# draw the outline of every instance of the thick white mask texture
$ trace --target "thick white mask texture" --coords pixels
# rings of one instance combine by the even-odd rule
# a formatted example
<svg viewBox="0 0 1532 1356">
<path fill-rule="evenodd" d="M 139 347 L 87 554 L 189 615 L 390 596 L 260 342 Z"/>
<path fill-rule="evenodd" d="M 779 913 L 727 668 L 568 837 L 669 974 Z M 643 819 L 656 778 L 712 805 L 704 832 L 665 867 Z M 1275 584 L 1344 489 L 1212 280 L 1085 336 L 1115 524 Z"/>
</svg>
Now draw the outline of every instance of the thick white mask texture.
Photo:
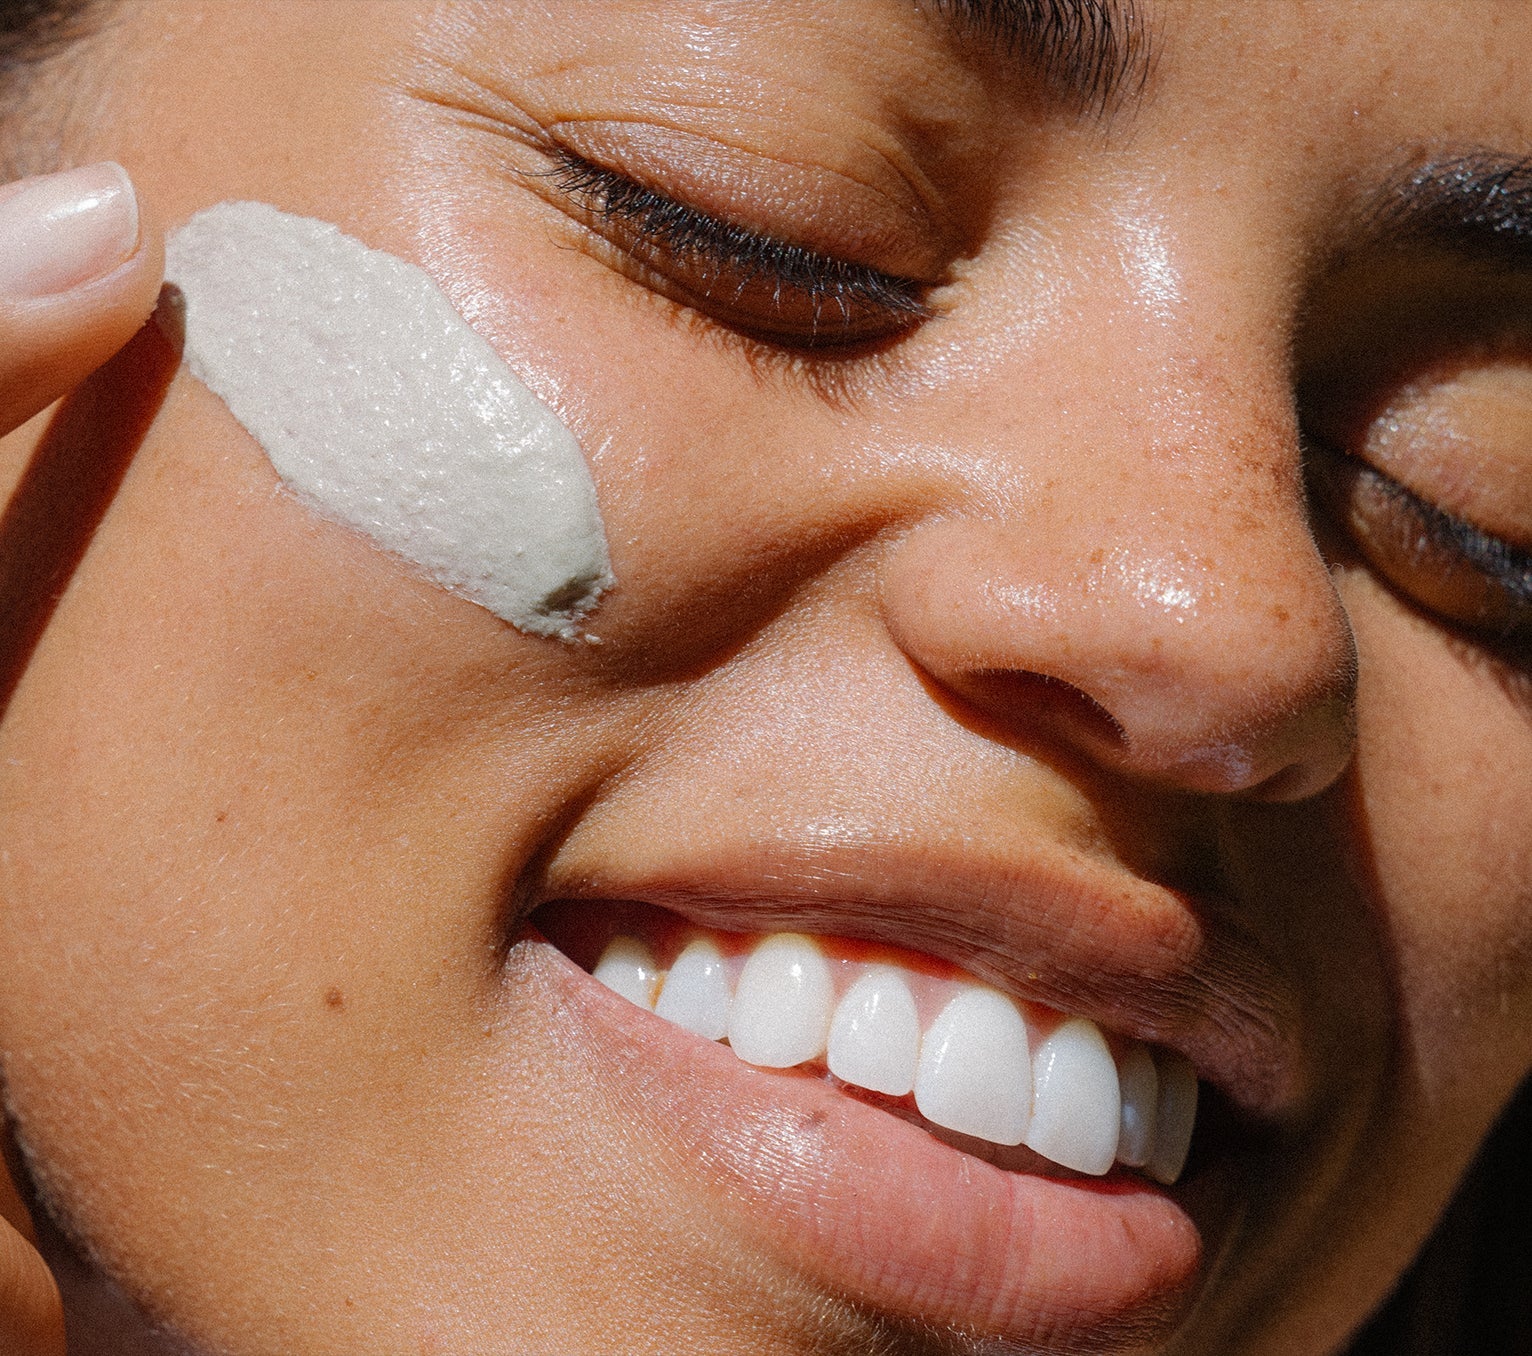
<svg viewBox="0 0 1532 1356">
<path fill-rule="evenodd" d="M 578 622 L 612 581 L 604 530 L 589 471 L 576 438 L 458 314 L 428 274 L 392 255 L 369 248 L 328 223 L 288 214 L 261 202 L 229 202 L 199 212 L 168 241 L 166 277 L 185 294 L 185 361 L 263 447 L 281 479 L 321 514 L 354 528 L 523 631 L 574 639 Z"/>
</svg>

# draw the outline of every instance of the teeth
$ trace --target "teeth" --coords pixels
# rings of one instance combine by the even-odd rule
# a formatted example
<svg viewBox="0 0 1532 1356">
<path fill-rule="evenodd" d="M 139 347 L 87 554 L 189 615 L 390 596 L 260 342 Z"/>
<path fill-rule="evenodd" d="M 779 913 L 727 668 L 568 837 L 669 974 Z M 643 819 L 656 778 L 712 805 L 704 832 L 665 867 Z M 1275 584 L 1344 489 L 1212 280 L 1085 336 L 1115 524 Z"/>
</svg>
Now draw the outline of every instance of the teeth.
<svg viewBox="0 0 1532 1356">
<path fill-rule="evenodd" d="M 830 969 L 817 944 L 808 937 L 787 933 L 769 936 L 748 956 L 740 975 L 729 1020 L 729 1043 L 744 1062 L 764 1067 L 785 1068 L 815 1060 L 824 1053 L 833 995 Z"/>
<path fill-rule="evenodd" d="M 1013 1002 L 994 990 L 973 987 L 962 990 L 948 1002 L 924 1036 L 915 1085 L 915 1100 L 920 1113 L 937 1125 L 1002 1145 L 1019 1145 L 1027 1132 L 1031 1098 L 1028 1038 L 1024 1022 Z"/>
<path fill-rule="evenodd" d="M 1033 1150 L 1055 1162 L 1081 1172 L 1099 1175 L 1109 1171 L 1115 1159 L 1120 1127 L 1120 1098 L 1116 1065 L 1098 1027 L 1083 1018 L 1069 1018 L 1062 1023 L 1039 1046 L 1032 1060 L 1033 1094 L 1032 1115 L 1025 1142 Z"/>
<path fill-rule="evenodd" d="M 1120 1128 L 1116 1158 L 1126 1166 L 1141 1167 L 1148 1161 L 1153 1142 L 1158 1100 L 1159 1079 L 1153 1059 L 1146 1047 L 1135 1042 L 1126 1052 L 1118 1068 L 1121 1097 Z"/>
<path fill-rule="evenodd" d="M 1147 1172 L 1158 1181 L 1170 1185 L 1179 1178 L 1189 1151 L 1197 1110 L 1198 1084 L 1193 1067 L 1182 1056 L 1164 1051 L 1157 1060 L 1159 1087 L 1154 1141 L 1146 1166 Z"/>
<path fill-rule="evenodd" d="M 652 1011 L 659 978 L 659 969 L 651 952 L 641 942 L 629 937 L 617 937 L 607 947 L 593 973 L 593 977 L 628 1000 Z"/>
<path fill-rule="evenodd" d="M 831 1020 L 826 1062 L 831 1072 L 846 1082 L 891 1096 L 904 1096 L 914 1088 L 921 1041 L 921 1033 L 914 999 L 901 974 L 892 967 L 880 966 L 869 971 L 843 996 Z"/>
<path fill-rule="evenodd" d="M 654 1009 L 657 1015 L 709 1040 L 718 1040 L 727 1035 L 732 998 L 726 963 L 718 949 L 706 940 L 698 939 L 687 945 L 671 966 L 666 976 Z"/>
<path fill-rule="evenodd" d="M 727 1039 L 740 1060 L 764 1068 L 787 1068 L 821 1061 L 843 1082 L 896 1099 L 913 1093 L 916 1109 L 933 1124 L 999 1145 L 1026 1145 L 1042 1157 L 1079 1172 L 1103 1175 L 1118 1161 L 1169 1185 L 1179 1178 L 1187 1156 L 1197 1111 L 1198 1085 L 1193 1067 L 1179 1055 L 1124 1041 L 1115 1060 L 1098 1026 L 1082 1017 L 1042 1016 L 988 986 L 938 979 L 895 965 L 828 959 L 814 938 L 785 932 L 760 939 L 744 960 L 727 958 L 711 940 L 691 940 L 664 973 L 647 945 L 631 936 L 614 937 L 594 970 L 594 977 L 625 998 L 708 1040 Z M 922 1035 L 921 1011 L 938 1013 Z"/>
</svg>

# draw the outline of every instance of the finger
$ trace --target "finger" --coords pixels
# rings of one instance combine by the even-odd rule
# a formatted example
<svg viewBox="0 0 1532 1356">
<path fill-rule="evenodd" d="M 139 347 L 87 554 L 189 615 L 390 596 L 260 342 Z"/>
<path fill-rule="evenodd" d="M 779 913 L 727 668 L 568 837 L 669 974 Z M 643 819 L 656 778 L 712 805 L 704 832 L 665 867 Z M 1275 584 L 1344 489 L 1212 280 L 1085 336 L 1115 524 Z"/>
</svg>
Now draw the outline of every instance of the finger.
<svg viewBox="0 0 1532 1356">
<path fill-rule="evenodd" d="M 107 162 L 11 183 L 0 189 L 0 434 L 6 433 L 68 391 L 125 344 L 153 310 L 161 280 L 163 256 L 160 234 L 144 221 L 131 180 L 118 164 Z"/>
<path fill-rule="evenodd" d="M 9 1224 L 0 1220 L 0 1356 L 64 1356 L 66 1347 L 62 1305 L 56 1282 L 38 1252 Z"/>
</svg>

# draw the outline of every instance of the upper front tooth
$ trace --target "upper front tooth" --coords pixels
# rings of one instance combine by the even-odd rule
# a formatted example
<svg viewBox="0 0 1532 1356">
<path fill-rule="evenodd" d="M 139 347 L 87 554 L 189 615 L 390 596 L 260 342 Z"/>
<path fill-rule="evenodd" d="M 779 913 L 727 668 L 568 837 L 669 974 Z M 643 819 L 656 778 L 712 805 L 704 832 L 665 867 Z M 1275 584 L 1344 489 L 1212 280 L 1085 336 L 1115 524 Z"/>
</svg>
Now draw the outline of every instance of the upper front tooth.
<svg viewBox="0 0 1532 1356">
<path fill-rule="evenodd" d="M 686 946 L 669 969 L 655 1005 L 656 1014 L 710 1040 L 720 1040 L 728 1031 L 731 995 L 725 960 L 715 946 L 705 939 L 696 939 Z"/>
<path fill-rule="evenodd" d="M 1041 1042 L 1033 1056 L 1033 1107 L 1025 1144 L 1044 1157 L 1080 1172 L 1100 1175 L 1108 1172 L 1114 1163 L 1119 1136 L 1120 1098 L 1116 1065 L 1098 1028 L 1091 1021 L 1078 1017 L 1065 1020 Z"/>
<path fill-rule="evenodd" d="M 872 968 L 846 993 L 835 1010 L 829 1031 L 827 1063 L 831 1072 L 846 1082 L 891 1096 L 904 1096 L 914 1087 L 921 1036 L 915 1003 L 908 984 L 897 970 L 885 965 Z"/>
<path fill-rule="evenodd" d="M 758 1066 L 778 1068 L 790 1067 L 816 1059 L 824 1053 L 833 994 L 830 968 L 813 939 L 785 932 L 768 937 L 749 955 L 739 976 L 728 1024 L 729 1041 L 739 1058 Z"/>
<path fill-rule="evenodd" d="M 625 998 L 707 1039 L 727 1038 L 739 1059 L 766 1068 L 788 1068 L 824 1058 L 831 1073 L 845 1082 L 895 1098 L 913 1092 L 918 1111 L 933 1124 L 1007 1147 L 1024 1143 L 1045 1158 L 1082 1173 L 1104 1174 L 1116 1159 L 1170 1185 L 1181 1175 L 1192 1138 L 1199 1092 L 1195 1071 L 1183 1057 L 1130 1042 L 1116 1062 L 1097 1025 L 1083 1018 L 1064 1018 L 1032 1051 L 1023 1015 L 1011 998 L 972 982 L 958 987 L 922 1037 L 909 977 L 896 965 L 869 965 L 836 1005 L 832 969 L 814 938 L 785 932 L 764 938 L 746 959 L 731 997 L 728 964 L 715 943 L 701 937 L 689 942 L 664 975 L 647 945 L 631 936 L 613 937 L 592 976 Z"/>
<path fill-rule="evenodd" d="M 976 986 L 963 989 L 948 1002 L 924 1036 L 914 1090 L 917 1107 L 926 1118 L 945 1128 L 1003 1145 L 1020 1145 L 1027 1131 L 1032 1093 L 1027 1030 L 1020 1014 L 1012 1001 L 995 990 Z"/>
<path fill-rule="evenodd" d="M 593 977 L 633 1003 L 652 1010 L 659 978 L 659 969 L 652 954 L 644 944 L 630 937 L 618 936 L 611 940 L 593 972 Z"/>
<path fill-rule="evenodd" d="M 1173 1052 L 1162 1052 L 1158 1060 L 1159 1090 L 1154 1141 L 1146 1166 L 1147 1172 L 1157 1180 L 1168 1185 L 1174 1183 L 1180 1175 L 1189 1151 L 1197 1111 L 1198 1083 L 1194 1069 L 1185 1058 Z"/>
<path fill-rule="evenodd" d="M 1126 1166 L 1141 1167 L 1147 1162 L 1153 1143 L 1159 1081 L 1153 1058 L 1143 1044 L 1135 1041 L 1130 1045 L 1119 1064 L 1118 1071 L 1121 1096 L 1120 1130 L 1116 1157 Z"/>
</svg>

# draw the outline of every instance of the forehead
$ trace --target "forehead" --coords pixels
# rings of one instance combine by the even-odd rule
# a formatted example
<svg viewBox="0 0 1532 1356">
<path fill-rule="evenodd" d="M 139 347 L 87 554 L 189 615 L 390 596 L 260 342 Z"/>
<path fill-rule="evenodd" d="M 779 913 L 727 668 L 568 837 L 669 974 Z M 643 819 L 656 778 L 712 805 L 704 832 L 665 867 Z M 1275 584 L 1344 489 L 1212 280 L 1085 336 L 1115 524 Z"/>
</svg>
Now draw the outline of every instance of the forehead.
<svg viewBox="0 0 1532 1356">
<path fill-rule="evenodd" d="M 1348 104 L 1358 119 L 1378 115 L 1410 93 L 1428 92 L 1462 108 L 1482 98 L 1525 103 L 1519 40 L 1532 33 L 1532 14 L 1516 0 L 1304 0 L 1255 6 L 1187 0 L 834 0 L 471 0 L 349 0 L 322 6 L 295 0 L 147 0 L 116 9 L 96 30 L 107 55 L 124 52 L 124 39 L 136 35 L 163 46 L 202 41 L 203 67 L 254 57 L 260 64 L 249 73 L 264 82 L 280 68 L 297 78 L 344 78 L 348 66 L 414 50 L 448 52 L 533 75 L 581 74 L 581 67 L 661 67 L 670 74 L 631 92 L 705 101 L 710 81 L 695 89 L 690 81 L 707 70 L 776 67 L 781 80 L 810 87 L 832 69 L 870 85 L 896 72 L 945 79 L 951 66 L 979 66 L 993 80 L 1013 70 L 1048 88 L 1058 102 L 1090 115 L 1159 103 L 1179 88 L 1234 111 L 1278 97 L 1291 85 L 1329 109 Z M 918 104 L 935 91 L 884 85 L 890 103 Z M 537 56 L 558 51 L 551 65 Z"/>
<path fill-rule="evenodd" d="M 1532 139 L 1532 104 L 1520 58 L 1532 41 L 1532 9 L 1514 0 L 1357 0 L 1250 6 L 1187 0 L 1091 0 L 835 0 L 564 0 L 551 2 L 374 0 L 318 5 L 296 1 L 154 0 L 121 8 L 93 47 L 128 78 L 111 83 L 120 113 L 151 99 L 157 112 L 129 135 L 205 184 L 232 179 L 251 161 L 289 159 L 295 146 L 323 159 L 336 184 L 395 175 L 403 160 L 443 162 L 458 144 L 486 133 L 518 138 L 530 127 L 622 124 L 658 141 L 700 137 L 737 154 L 714 173 L 740 175 L 768 160 L 790 193 L 803 166 L 869 181 L 890 163 L 927 198 L 1027 173 L 1104 151 L 1120 166 L 1195 167 L 1201 194 L 1230 190 L 1209 168 L 1219 160 L 1248 167 L 1284 206 L 1334 201 L 1337 189 L 1397 167 L 1402 155 L 1489 144 L 1511 150 Z M 398 116 L 413 97 L 451 114 L 432 123 Z"/>
</svg>

